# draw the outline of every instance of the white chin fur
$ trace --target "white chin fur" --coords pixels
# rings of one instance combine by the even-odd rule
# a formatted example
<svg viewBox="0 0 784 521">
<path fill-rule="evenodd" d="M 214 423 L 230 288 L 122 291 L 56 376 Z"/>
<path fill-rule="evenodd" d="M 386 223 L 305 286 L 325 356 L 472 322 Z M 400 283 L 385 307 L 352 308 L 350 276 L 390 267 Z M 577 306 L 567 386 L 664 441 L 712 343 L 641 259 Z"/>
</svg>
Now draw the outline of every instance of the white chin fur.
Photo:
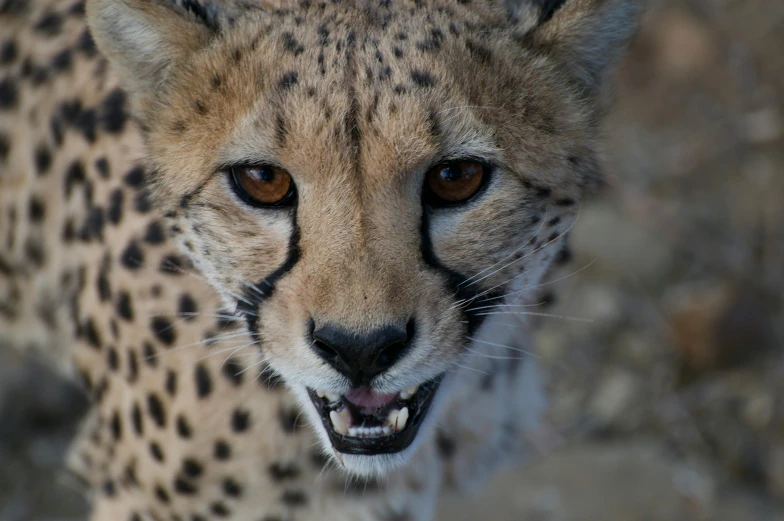
<svg viewBox="0 0 784 521">
<path fill-rule="evenodd" d="M 441 408 L 441 397 L 448 392 L 444 387 L 448 385 L 449 375 L 441 383 L 439 390 L 434 397 L 424 420 L 418 431 L 414 441 L 405 450 L 392 454 L 370 455 L 356 455 L 339 453 L 334 449 L 318 413 L 309 396 L 305 387 L 300 385 L 291 386 L 319 439 L 322 449 L 339 468 L 352 475 L 364 478 L 382 478 L 387 476 L 393 471 L 406 465 L 421 446 L 422 441 L 430 438 L 437 417 Z"/>
</svg>

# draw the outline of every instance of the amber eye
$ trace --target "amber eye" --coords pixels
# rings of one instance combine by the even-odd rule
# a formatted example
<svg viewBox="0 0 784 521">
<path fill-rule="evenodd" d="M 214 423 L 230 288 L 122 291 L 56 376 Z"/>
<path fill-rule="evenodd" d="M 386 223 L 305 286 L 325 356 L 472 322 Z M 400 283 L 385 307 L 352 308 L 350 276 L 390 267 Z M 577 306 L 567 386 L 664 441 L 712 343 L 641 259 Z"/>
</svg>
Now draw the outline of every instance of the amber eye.
<svg viewBox="0 0 784 521">
<path fill-rule="evenodd" d="M 295 190 L 290 174 L 281 168 L 272 166 L 262 165 L 260 166 L 246 166 L 230 168 L 230 172 L 235 189 L 240 196 L 250 204 L 263 207 L 276 207 L 287 206 L 293 203 Z"/>
<path fill-rule="evenodd" d="M 426 175 L 424 191 L 425 201 L 432 206 L 447 206 L 461 203 L 473 197 L 484 186 L 487 176 L 487 168 L 484 164 L 473 161 L 456 161 L 454 162 L 440 163 L 429 170 Z"/>
</svg>

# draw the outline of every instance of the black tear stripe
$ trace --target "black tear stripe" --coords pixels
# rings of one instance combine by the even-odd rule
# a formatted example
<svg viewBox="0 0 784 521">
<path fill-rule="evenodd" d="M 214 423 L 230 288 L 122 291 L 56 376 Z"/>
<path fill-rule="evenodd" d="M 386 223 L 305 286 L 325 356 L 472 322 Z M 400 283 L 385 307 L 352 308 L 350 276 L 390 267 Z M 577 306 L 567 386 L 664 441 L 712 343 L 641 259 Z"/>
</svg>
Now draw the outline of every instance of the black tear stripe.
<svg viewBox="0 0 784 521">
<path fill-rule="evenodd" d="M 273 295 L 277 281 L 292 270 L 301 257 L 300 240 L 300 232 L 297 222 L 296 204 L 291 211 L 291 216 L 293 229 L 289 242 L 287 256 L 283 264 L 265 278 L 256 283 L 252 287 L 248 287 L 243 290 L 243 299 L 238 302 L 237 311 L 244 315 L 249 332 L 254 339 L 258 341 L 259 311 L 262 304 Z"/>
<path fill-rule="evenodd" d="M 468 288 L 468 277 L 444 265 L 436 256 L 433 250 L 429 227 L 429 215 L 430 211 L 427 205 L 423 203 L 423 210 L 421 226 L 421 251 L 423 259 L 428 266 L 436 270 L 443 276 L 449 287 L 454 293 L 457 300 L 465 302 L 471 301 L 470 305 L 465 307 L 473 307 L 494 306 L 470 312 L 461 306 L 461 312 L 467 323 L 467 336 L 473 336 L 484 321 L 488 312 L 493 311 L 494 307 L 499 305 L 502 301 L 501 297 L 503 293 L 499 290 L 490 291 L 480 297 L 479 294 L 486 292 L 476 285 Z"/>
</svg>

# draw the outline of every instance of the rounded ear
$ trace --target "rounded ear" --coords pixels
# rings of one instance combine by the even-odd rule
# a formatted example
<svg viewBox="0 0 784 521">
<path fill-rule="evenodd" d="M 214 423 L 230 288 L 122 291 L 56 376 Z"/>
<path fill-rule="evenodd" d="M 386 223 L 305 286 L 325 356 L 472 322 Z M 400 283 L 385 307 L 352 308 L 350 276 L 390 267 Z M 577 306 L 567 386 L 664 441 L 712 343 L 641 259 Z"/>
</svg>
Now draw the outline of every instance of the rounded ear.
<svg viewBox="0 0 784 521">
<path fill-rule="evenodd" d="M 507 0 L 507 5 L 514 17 L 516 11 L 523 9 L 536 13 L 535 22 L 528 21 L 523 40 L 526 45 L 554 56 L 566 67 L 587 95 L 601 96 L 607 75 L 611 73 L 628 46 L 628 42 L 636 32 L 642 10 L 642 0 Z"/>
<path fill-rule="evenodd" d="M 220 29 L 220 11 L 213 2 L 198 2 L 194 0 L 87 0 L 87 19 L 98 47 L 110 61 L 121 78 L 124 87 L 133 92 L 154 89 L 162 83 L 171 67 L 179 61 L 206 45 L 212 35 Z"/>
</svg>

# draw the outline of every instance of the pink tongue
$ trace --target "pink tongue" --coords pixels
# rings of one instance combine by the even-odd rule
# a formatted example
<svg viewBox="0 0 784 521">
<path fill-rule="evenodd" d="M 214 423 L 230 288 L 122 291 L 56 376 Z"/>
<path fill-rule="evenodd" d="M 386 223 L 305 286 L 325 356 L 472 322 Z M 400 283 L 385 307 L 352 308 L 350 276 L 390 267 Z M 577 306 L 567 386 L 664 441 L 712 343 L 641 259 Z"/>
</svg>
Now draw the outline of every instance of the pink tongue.
<svg viewBox="0 0 784 521">
<path fill-rule="evenodd" d="M 345 393 L 344 397 L 350 402 L 358 407 L 369 408 L 374 408 L 381 407 L 388 404 L 398 396 L 398 393 L 380 394 L 365 386 L 353 389 Z"/>
</svg>

